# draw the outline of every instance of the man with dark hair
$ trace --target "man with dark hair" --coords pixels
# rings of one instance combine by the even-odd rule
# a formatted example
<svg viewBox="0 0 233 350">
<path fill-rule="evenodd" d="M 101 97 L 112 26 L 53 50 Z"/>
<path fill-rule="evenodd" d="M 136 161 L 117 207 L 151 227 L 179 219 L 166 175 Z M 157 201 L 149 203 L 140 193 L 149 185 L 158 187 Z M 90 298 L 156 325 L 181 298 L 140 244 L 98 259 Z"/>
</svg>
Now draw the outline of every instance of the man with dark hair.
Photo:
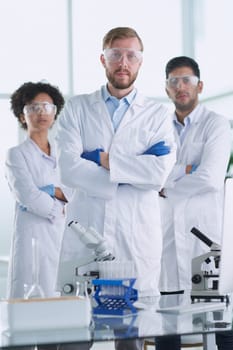
<svg viewBox="0 0 233 350">
<path fill-rule="evenodd" d="M 168 62 L 165 69 L 166 79 L 170 78 L 169 77 L 169 74 L 174 70 L 178 68 L 189 67 L 192 71 L 193 75 L 199 78 L 200 80 L 200 71 L 198 63 L 193 59 L 189 57 L 185 56 L 178 56 L 180 57 L 176 57 L 168 61 Z"/>
<path fill-rule="evenodd" d="M 191 290 L 191 262 L 193 258 L 206 252 L 208 248 L 190 232 L 194 226 L 215 242 L 221 244 L 224 186 L 224 182 L 231 149 L 231 137 L 229 121 L 221 115 L 209 110 L 197 100 L 203 88 L 203 83 L 200 79 L 200 72 L 197 62 L 189 57 L 181 56 L 171 59 L 166 66 L 166 92 L 176 107 L 173 116 L 174 129 L 177 146 L 177 161 L 163 189 L 160 193 L 161 216 L 162 220 L 163 240 L 162 267 L 161 271 L 160 290 L 164 293 L 181 293 L 185 290 Z M 156 349 L 173 350 L 180 348 L 179 344 L 174 345 L 179 337 L 164 339 L 158 337 Z M 217 336 L 217 344 L 221 350 L 232 349 L 232 342 L 228 348 L 225 340 L 231 339 L 227 336 Z"/>
</svg>

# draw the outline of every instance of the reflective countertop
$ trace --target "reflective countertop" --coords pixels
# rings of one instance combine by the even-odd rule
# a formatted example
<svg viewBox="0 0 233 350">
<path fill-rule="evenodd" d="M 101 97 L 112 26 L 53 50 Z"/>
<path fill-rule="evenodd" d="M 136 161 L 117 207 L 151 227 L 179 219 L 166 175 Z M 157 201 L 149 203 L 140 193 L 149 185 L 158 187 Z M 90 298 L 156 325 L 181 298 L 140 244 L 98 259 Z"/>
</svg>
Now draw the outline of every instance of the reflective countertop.
<svg viewBox="0 0 233 350">
<path fill-rule="evenodd" d="M 90 344 L 94 341 L 105 341 L 118 339 L 141 338 L 177 334 L 183 335 L 194 334 L 204 334 L 229 330 L 232 330 L 232 306 L 231 297 L 228 305 L 224 302 L 218 301 L 214 301 L 212 305 L 213 310 L 192 310 L 187 311 L 187 305 L 191 305 L 191 300 L 189 294 L 183 295 L 169 295 L 151 298 L 142 298 L 136 302 L 137 309 L 137 313 L 129 313 L 124 316 L 110 315 L 91 315 L 89 326 L 83 326 L 78 323 L 79 326 L 69 325 L 69 315 L 65 313 L 57 315 L 55 310 L 55 319 L 59 317 L 64 317 L 63 322 L 66 326 L 60 326 L 56 322 L 50 327 L 34 329 L 23 329 L 19 330 L 9 327 L 5 328 L 0 324 L 0 347 L 23 346 L 32 346 L 42 344 L 50 344 L 85 343 Z M 177 310 L 163 310 L 163 308 L 168 308 L 181 304 L 181 308 Z M 77 310 L 77 320 L 83 316 Z M 36 314 L 31 317 L 37 318 Z M 211 302 L 206 303 L 210 306 Z"/>
</svg>

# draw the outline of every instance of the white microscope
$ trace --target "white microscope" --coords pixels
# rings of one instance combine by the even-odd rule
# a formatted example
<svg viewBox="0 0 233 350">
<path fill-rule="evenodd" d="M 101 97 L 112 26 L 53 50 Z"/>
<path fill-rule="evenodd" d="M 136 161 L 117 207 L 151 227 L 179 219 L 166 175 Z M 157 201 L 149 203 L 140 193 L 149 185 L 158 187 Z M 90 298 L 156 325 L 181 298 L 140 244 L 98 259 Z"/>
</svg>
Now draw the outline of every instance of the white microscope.
<svg viewBox="0 0 233 350">
<path fill-rule="evenodd" d="M 60 266 L 59 276 L 61 293 L 63 295 L 69 295 L 69 296 L 78 294 L 83 295 L 86 293 L 90 294 L 92 291 L 92 280 L 99 277 L 98 271 L 89 271 L 83 274 L 80 273 L 80 268 L 89 264 L 93 262 L 106 261 L 114 260 L 115 258 L 110 251 L 104 237 L 99 234 L 93 227 L 89 227 L 86 229 L 76 221 L 71 221 L 68 225 L 79 237 L 86 247 L 90 249 L 90 255 L 81 256 L 73 260 L 66 261 L 61 263 Z M 79 288 L 79 291 L 76 289 Z"/>
<path fill-rule="evenodd" d="M 192 283 L 191 298 L 193 302 L 196 299 L 203 299 L 208 300 L 215 299 L 219 299 L 223 302 L 226 296 L 222 295 L 219 292 L 220 261 L 221 251 L 221 247 L 216 243 L 212 241 L 195 227 L 190 230 L 194 235 L 202 241 L 209 247 L 210 247 L 210 251 L 197 257 L 192 259 Z M 211 265 L 211 268 L 205 269 L 206 265 Z"/>
</svg>

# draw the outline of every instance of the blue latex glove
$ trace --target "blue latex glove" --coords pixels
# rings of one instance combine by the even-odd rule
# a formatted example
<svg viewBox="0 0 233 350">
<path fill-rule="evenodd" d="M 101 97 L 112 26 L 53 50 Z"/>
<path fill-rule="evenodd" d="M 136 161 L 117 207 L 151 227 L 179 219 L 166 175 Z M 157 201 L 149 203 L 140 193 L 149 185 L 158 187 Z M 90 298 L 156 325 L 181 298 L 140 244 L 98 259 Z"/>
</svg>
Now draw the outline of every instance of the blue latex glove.
<svg viewBox="0 0 233 350">
<path fill-rule="evenodd" d="M 198 166 L 199 165 L 192 165 L 192 167 L 190 173 L 191 175 L 195 170 L 196 172 L 196 170 Z"/>
<path fill-rule="evenodd" d="M 48 185 L 40 187 L 39 188 L 40 190 L 45 192 L 51 196 L 53 199 L 55 196 L 55 186 L 52 184 Z"/>
<path fill-rule="evenodd" d="M 166 145 L 165 146 L 165 141 L 161 141 L 153 145 L 142 154 L 147 154 L 151 155 L 160 156 L 165 155 L 170 153 L 170 147 Z"/>
<path fill-rule="evenodd" d="M 93 161 L 94 162 L 98 165 L 100 166 L 101 165 L 100 162 L 100 152 L 101 152 L 105 151 L 101 148 L 98 148 L 94 150 L 89 152 L 83 152 L 81 155 L 81 157 L 87 160 Z"/>
</svg>

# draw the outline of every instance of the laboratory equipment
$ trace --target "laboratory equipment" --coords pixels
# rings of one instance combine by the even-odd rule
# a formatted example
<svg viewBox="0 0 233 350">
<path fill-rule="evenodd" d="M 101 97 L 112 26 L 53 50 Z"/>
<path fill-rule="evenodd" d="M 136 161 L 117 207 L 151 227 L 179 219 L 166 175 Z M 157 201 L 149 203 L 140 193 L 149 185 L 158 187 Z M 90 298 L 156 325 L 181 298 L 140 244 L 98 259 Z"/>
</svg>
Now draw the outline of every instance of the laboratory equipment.
<svg viewBox="0 0 233 350">
<path fill-rule="evenodd" d="M 117 315 L 125 315 L 135 313 L 136 309 L 134 303 L 138 298 L 138 294 L 137 289 L 133 288 L 136 281 L 135 267 L 132 260 L 118 260 L 116 259 L 112 261 L 108 261 L 98 262 L 99 279 L 92 280 L 93 288 L 95 292 L 93 296 L 95 301 L 98 305 L 94 305 L 93 312 L 94 314 Z"/>
<path fill-rule="evenodd" d="M 196 229 L 194 228 L 190 231 L 193 233 L 200 239 L 209 246 L 211 250 L 210 252 L 194 258 L 192 262 L 192 286 L 191 297 L 192 299 L 199 298 L 212 299 L 212 298 L 224 300 L 226 297 L 226 302 L 229 302 L 229 294 L 233 292 L 233 261 L 232 246 L 233 241 L 232 237 L 233 219 L 233 178 L 226 178 L 224 186 L 224 192 L 223 221 L 222 230 L 221 247 L 210 240 Z M 208 274 L 202 268 L 203 264 L 209 261 L 209 257 L 212 261 L 215 272 L 211 269 Z"/>
<path fill-rule="evenodd" d="M 79 222 L 75 221 L 71 221 L 68 225 L 77 235 L 86 248 L 90 249 L 90 253 L 91 254 L 87 255 L 85 250 L 85 256 L 79 256 L 75 259 L 61 262 L 59 270 L 59 281 L 61 293 L 63 295 L 76 295 L 76 286 L 79 281 L 79 295 L 85 295 L 85 288 L 87 289 L 89 294 L 92 293 L 93 286 L 91 281 L 99 277 L 98 271 L 90 271 L 82 273 L 80 268 L 88 265 L 93 262 L 97 262 L 111 260 L 115 258 L 111 252 L 104 237 L 99 234 L 93 227 L 84 228 Z"/>
<path fill-rule="evenodd" d="M 49 330 L 61 329 L 63 330 L 72 328 L 78 330 L 78 328 L 87 329 L 91 323 L 92 315 L 91 305 L 88 298 L 82 298 L 74 296 L 69 297 L 37 298 L 29 299 L 12 299 L 8 300 L 3 298 L 0 302 L 0 320 L 1 330 L 9 331 L 16 335 L 19 332 L 26 332 L 35 331 L 40 332 L 44 330 L 48 333 Z"/>
<path fill-rule="evenodd" d="M 195 302 L 197 303 L 192 303 L 173 306 L 159 308 L 155 311 L 163 313 L 180 314 L 187 313 L 191 313 L 195 314 L 196 313 L 200 313 L 206 311 L 210 311 L 215 310 L 213 311 L 220 310 L 224 310 L 226 306 L 222 303 L 216 302 L 206 303 L 208 302 Z"/>
<path fill-rule="evenodd" d="M 27 286 L 27 292 L 26 289 L 24 293 L 24 297 L 25 299 L 36 298 L 44 298 L 45 296 L 43 289 L 39 282 L 39 242 L 37 238 L 33 236 L 32 241 L 32 284 L 31 286 Z M 24 289 L 25 287 L 27 285 L 24 285 Z"/>
<path fill-rule="evenodd" d="M 233 292 L 233 268 L 232 270 L 233 262 L 233 256 L 232 252 L 233 240 L 233 184 L 233 178 L 228 178 L 225 180 L 224 193 L 224 202 L 223 225 L 222 233 L 221 250 L 220 273 L 219 285 L 219 289 L 220 293 L 224 294 Z"/>
<path fill-rule="evenodd" d="M 216 302 L 219 304 L 219 307 L 212 311 L 210 311 L 211 309 L 207 313 L 208 310 L 204 307 L 198 314 L 194 314 L 193 317 L 193 324 L 198 325 L 199 323 L 203 324 L 200 326 L 207 331 L 212 329 L 213 330 L 219 329 L 226 330 L 231 330 L 232 318 L 232 306 L 230 305 L 226 305 L 220 302 Z M 208 305 L 215 304 L 217 303 L 204 303 Z M 222 309 L 221 310 L 220 305 L 222 305 Z M 196 303 L 193 305 L 197 304 L 201 304 L 199 303 Z"/>
<path fill-rule="evenodd" d="M 97 306 L 93 308 L 93 313 L 96 314 L 124 315 L 131 313 L 136 313 L 137 311 L 136 307 L 132 304 L 138 299 L 138 294 L 136 289 L 133 286 L 136 280 L 135 278 L 125 278 L 121 279 L 98 279 L 91 281 L 96 288 L 94 298 L 97 302 Z M 113 293 L 106 293 L 106 287 L 108 288 L 111 287 L 110 291 Z M 118 293 L 116 292 L 118 289 Z"/>
<path fill-rule="evenodd" d="M 215 299 L 219 299 L 222 301 L 224 301 L 226 297 L 228 299 L 227 295 L 220 294 L 219 289 L 219 271 L 221 250 L 220 245 L 212 241 L 200 231 L 196 228 L 194 226 L 191 230 L 192 233 L 209 247 L 210 247 L 210 251 L 206 253 L 196 257 L 192 259 L 192 283 L 191 298 L 193 302 L 196 299 L 204 299 L 208 300 Z M 207 267 L 208 264 L 211 267 Z"/>
</svg>

